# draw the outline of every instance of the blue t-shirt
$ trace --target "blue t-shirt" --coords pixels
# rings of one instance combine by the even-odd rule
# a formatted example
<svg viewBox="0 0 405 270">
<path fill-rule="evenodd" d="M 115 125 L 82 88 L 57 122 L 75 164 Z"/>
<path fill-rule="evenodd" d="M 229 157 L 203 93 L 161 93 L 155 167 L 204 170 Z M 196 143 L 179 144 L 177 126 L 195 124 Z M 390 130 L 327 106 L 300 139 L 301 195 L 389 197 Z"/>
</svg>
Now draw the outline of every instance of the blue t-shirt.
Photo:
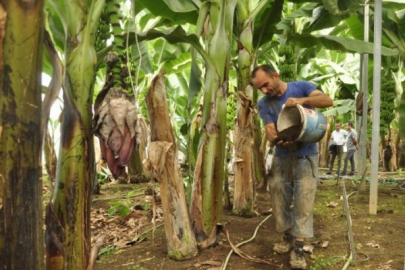
<svg viewBox="0 0 405 270">
<path fill-rule="evenodd" d="M 317 90 L 315 86 L 309 82 L 303 81 L 299 81 L 295 82 L 288 82 L 286 92 L 282 96 L 278 97 L 274 97 L 264 96 L 258 103 L 258 110 L 264 126 L 268 124 L 273 123 L 277 126 L 277 121 L 278 117 L 283 105 L 284 105 L 288 98 L 292 97 L 296 98 L 307 97 L 312 91 Z M 317 144 L 312 142 L 297 142 L 298 150 L 294 152 L 290 152 L 287 148 L 283 147 L 275 146 L 275 156 L 277 157 L 306 156 L 313 155 L 318 153 Z"/>
</svg>

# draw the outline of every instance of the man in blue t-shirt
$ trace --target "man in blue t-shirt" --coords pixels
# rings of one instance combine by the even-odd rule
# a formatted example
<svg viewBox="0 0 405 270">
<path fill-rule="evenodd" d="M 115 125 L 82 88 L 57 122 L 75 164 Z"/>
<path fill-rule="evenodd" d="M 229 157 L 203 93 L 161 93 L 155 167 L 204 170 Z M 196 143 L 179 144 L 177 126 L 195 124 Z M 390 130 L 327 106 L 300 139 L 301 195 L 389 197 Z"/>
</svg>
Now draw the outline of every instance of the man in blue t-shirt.
<svg viewBox="0 0 405 270">
<path fill-rule="evenodd" d="M 290 262 L 292 269 L 306 269 L 306 264 L 303 249 L 305 238 L 313 237 L 313 210 L 318 174 L 318 151 L 316 143 L 310 142 L 296 142 L 279 140 L 276 126 L 278 117 L 283 105 L 293 107 L 299 104 L 308 108 L 325 108 L 333 105 L 333 100 L 307 81 L 287 82 L 282 81 L 277 73 L 268 65 L 263 65 L 255 68 L 252 73 L 252 84 L 265 95 L 258 103 L 258 109 L 264 125 L 266 135 L 271 144 L 275 146 L 273 165 L 270 172 L 267 176 L 269 185 L 272 206 L 276 221 L 276 231 L 284 233 L 283 241 L 274 245 L 274 252 L 285 253 L 291 251 Z M 293 201 L 293 209 L 290 208 Z"/>
</svg>

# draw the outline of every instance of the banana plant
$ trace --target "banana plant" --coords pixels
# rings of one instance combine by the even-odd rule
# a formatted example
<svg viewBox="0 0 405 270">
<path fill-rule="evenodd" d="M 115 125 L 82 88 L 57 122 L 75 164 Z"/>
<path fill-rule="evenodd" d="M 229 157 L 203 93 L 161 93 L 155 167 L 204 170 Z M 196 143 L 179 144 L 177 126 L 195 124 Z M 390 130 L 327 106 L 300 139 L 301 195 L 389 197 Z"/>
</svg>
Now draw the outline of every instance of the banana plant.
<svg viewBox="0 0 405 270">
<path fill-rule="evenodd" d="M 154 177 L 159 180 L 164 216 L 165 228 L 169 257 L 178 260 L 186 259 L 195 256 L 198 252 L 196 239 L 192 227 L 192 223 L 188 216 L 187 206 L 183 183 L 179 169 L 177 148 L 173 129 L 171 123 L 171 119 L 167 105 L 163 74 L 158 74 L 153 81 L 146 97 L 151 126 L 151 143 L 149 149 L 149 158 L 147 161 L 148 167 Z"/>
<path fill-rule="evenodd" d="M 216 237 L 216 223 L 220 221 L 222 202 L 222 191 L 224 175 L 226 116 L 226 105 L 230 58 L 230 47 L 232 36 L 232 27 L 235 8 L 237 1 L 220 1 L 214 2 L 182 1 L 188 5 L 176 5 L 176 1 L 161 1 L 166 6 L 172 11 L 169 15 L 164 15 L 169 19 L 173 19 L 177 12 L 182 11 L 184 15 L 197 15 L 197 32 L 195 36 L 188 35 L 187 40 L 185 40 L 179 28 L 164 32 L 148 31 L 147 36 L 165 37 L 170 42 L 185 41 L 191 41 L 193 46 L 204 60 L 206 72 L 204 82 L 204 97 L 201 120 L 201 136 L 194 175 L 194 185 L 191 206 L 191 215 L 198 242 L 202 242 L 211 236 Z M 165 11 L 156 11 L 158 4 L 151 7 L 147 1 L 136 1 L 145 5 L 149 5 L 148 9 L 161 17 Z M 197 37 L 200 36 L 200 31 L 204 30 L 202 35 L 205 48 L 201 46 Z M 203 29 L 203 25 L 208 26 Z"/>
<path fill-rule="evenodd" d="M 232 40 L 232 34 L 233 18 L 237 1 L 227 1 L 223 0 L 216 3 L 204 2 L 200 8 L 200 21 L 206 21 L 207 27 L 203 35 L 207 53 L 212 61 L 211 64 L 206 65 L 206 71 L 204 85 L 204 99 L 202 113 L 202 133 L 196 165 L 192 200 L 191 205 L 191 215 L 198 241 L 205 239 L 216 238 L 216 225 L 220 220 L 222 208 L 222 194 L 225 171 L 226 120 L 227 94 L 229 76 L 230 60 L 230 48 Z"/>
<path fill-rule="evenodd" d="M 238 215 L 249 216 L 254 214 L 255 188 L 258 179 L 263 181 L 264 173 L 263 153 L 259 150 L 261 141 L 260 123 L 255 109 L 258 97 L 257 93 L 250 84 L 251 78 L 251 68 L 255 60 L 255 49 L 254 45 L 260 46 L 264 40 L 264 36 L 271 39 L 274 33 L 272 30 L 281 17 L 283 6 L 283 1 L 273 1 L 271 4 L 266 1 L 238 1 L 237 8 L 237 28 L 235 32 L 237 32 L 237 70 L 238 78 L 237 83 L 238 95 L 237 116 L 235 130 L 235 160 L 234 164 L 235 184 L 234 193 L 233 212 Z M 262 22 L 257 24 L 257 30 L 255 27 L 255 22 Z"/>
<path fill-rule="evenodd" d="M 44 18 L 43 13 L 44 1 L 21 2 L 17 1 L 3 1 L 0 10 L 1 31 L 0 40 L 0 77 L 1 85 L 0 106 L 0 157 L 2 161 L 0 168 L 0 263 L 2 269 L 44 269 L 44 264 L 42 201 L 41 152 L 43 130 L 41 130 L 41 87 L 42 49 Z"/>
<path fill-rule="evenodd" d="M 61 143 L 57 167 L 55 188 L 51 202 L 47 205 L 46 220 L 46 246 L 47 252 L 46 269 L 87 269 L 90 256 L 90 205 L 92 190 L 92 182 L 95 177 L 94 165 L 94 154 L 92 132 L 92 111 L 93 89 L 97 59 L 95 48 L 95 38 L 99 20 L 106 2 L 101 0 L 87 2 L 55 0 L 47 2 L 48 23 L 52 37 L 56 45 L 64 54 L 63 92 L 64 107 L 61 125 Z"/>
</svg>

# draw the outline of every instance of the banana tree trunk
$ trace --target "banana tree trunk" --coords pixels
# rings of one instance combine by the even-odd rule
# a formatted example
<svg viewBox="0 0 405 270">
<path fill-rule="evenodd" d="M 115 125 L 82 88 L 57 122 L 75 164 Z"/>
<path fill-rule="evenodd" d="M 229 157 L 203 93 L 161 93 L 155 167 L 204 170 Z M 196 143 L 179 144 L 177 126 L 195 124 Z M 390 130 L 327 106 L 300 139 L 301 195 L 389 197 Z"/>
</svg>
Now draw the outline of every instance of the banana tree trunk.
<svg viewBox="0 0 405 270">
<path fill-rule="evenodd" d="M 54 148 L 54 141 L 51 135 L 50 134 L 49 129 L 46 129 L 46 132 L 44 142 L 44 147 L 43 152 L 44 150 L 44 156 L 45 166 L 48 176 L 52 182 L 54 182 L 56 178 L 56 171 L 57 157 Z"/>
<path fill-rule="evenodd" d="M 174 133 L 171 122 L 167 105 L 166 94 L 164 83 L 164 77 L 161 73 L 153 81 L 146 97 L 146 101 L 149 115 L 151 131 L 151 142 L 149 148 L 149 155 L 148 166 L 154 178 L 158 179 L 160 186 L 160 190 L 163 210 L 165 230 L 169 257 L 177 260 L 181 260 L 196 256 L 198 251 L 197 244 L 189 217 L 184 188 L 177 156 L 177 150 Z"/>
<path fill-rule="evenodd" d="M 95 176 L 94 161 L 94 146 L 91 130 L 92 114 L 93 85 L 95 73 L 96 56 L 94 48 L 95 31 L 97 22 L 105 3 L 101 1 L 92 2 L 88 7 L 80 1 L 66 1 L 64 5 L 67 19 L 71 19 L 67 25 L 65 54 L 66 64 L 64 78 L 64 110 L 61 125 L 61 143 L 57 167 L 56 182 L 52 202 L 52 207 L 48 207 L 55 212 L 49 211 L 46 236 L 47 242 L 47 269 L 67 269 L 82 270 L 87 269 L 91 250 L 90 239 L 90 203 L 92 192 L 92 183 Z M 52 228 L 63 228 L 64 234 L 60 233 L 60 229 L 52 230 Z M 58 248 L 64 251 L 62 256 Z M 53 214 L 57 219 L 51 218 Z M 54 236 L 60 236 L 57 240 Z"/>
<path fill-rule="evenodd" d="M 202 121 L 202 135 L 201 142 L 199 147 L 194 176 L 194 182 L 191 209 L 191 215 L 193 219 L 194 228 L 198 241 L 202 241 L 210 236 L 215 237 L 216 233 L 216 225 L 220 220 L 223 201 L 222 202 L 223 183 L 225 175 L 224 165 L 225 161 L 226 131 L 226 112 L 228 81 L 230 58 L 230 47 L 232 35 L 232 26 L 235 7 L 237 2 L 236 0 L 228 1 L 223 0 L 218 3 L 212 4 L 204 3 L 210 6 L 209 17 L 208 24 L 209 24 L 206 42 L 208 54 L 212 60 L 212 64 L 207 64 L 206 68 L 204 98 Z"/>
<path fill-rule="evenodd" d="M 243 216 L 250 216 L 254 214 L 255 191 L 256 177 L 256 172 L 255 161 L 258 162 L 257 157 L 254 153 L 259 149 L 254 147 L 255 143 L 254 135 L 255 131 L 253 93 L 253 89 L 250 85 L 251 75 L 251 69 L 254 58 L 253 47 L 253 21 L 249 17 L 249 1 L 239 1 L 237 6 L 239 31 L 238 45 L 238 95 L 237 118 L 235 130 L 235 161 L 234 165 L 235 179 L 233 213 Z"/>
<path fill-rule="evenodd" d="M 43 269 L 44 263 L 42 203 L 41 158 L 42 132 L 40 128 L 41 110 L 41 83 L 43 26 L 43 1 L 2 1 L 0 8 L 0 75 L 1 79 L 0 110 L 0 158 L 1 162 L 0 171 L 0 269 Z"/>
<path fill-rule="evenodd" d="M 238 99 L 237 120 L 235 128 L 236 137 L 235 138 L 235 150 L 236 154 L 234 166 L 235 178 L 234 196 L 233 213 L 243 216 L 252 216 L 254 213 L 255 189 L 255 185 L 254 152 L 254 131 L 253 111 L 251 107 L 252 103 L 248 95 L 252 95 L 253 88 L 249 85 L 250 90 L 238 92 Z"/>
</svg>

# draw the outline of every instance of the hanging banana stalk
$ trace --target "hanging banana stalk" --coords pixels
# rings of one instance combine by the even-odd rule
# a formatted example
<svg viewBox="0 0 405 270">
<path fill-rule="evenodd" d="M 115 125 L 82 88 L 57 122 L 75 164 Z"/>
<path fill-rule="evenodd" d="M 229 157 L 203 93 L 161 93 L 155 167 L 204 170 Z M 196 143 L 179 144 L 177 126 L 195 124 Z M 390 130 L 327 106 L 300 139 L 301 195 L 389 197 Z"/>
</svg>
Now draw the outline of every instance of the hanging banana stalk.
<svg viewBox="0 0 405 270">
<path fill-rule="evenodd" d="M 134 99 L 128 93 L 129 84 L 125 81 L 129 74 L 126 58 L 124 52 L 124 38 L 120 24 L 122 17 L 119 12 L 120 8 L 118 3 L 110 0 L 107 4 L 107 12 L 109 16 L 114 38 L 112 49 L 105 58 L 107 69 L 107 74 L 105 84 L 98 96 L 95 103 L 95 107 L 94 126 L 93 131 L 100 140 L 100 146 L 103 158 L 106 162 L 114 178 L 118 178 L 125 175 L 125 169 L 129 164 L 136 140 L 140 143 L 141 129 L 137 120 L 136 108 L 134 104 Z"/>
<path fill-rule="evenodd" d="M 99 21 L 96 33 L 95 40 L 95 48 L 96 52 L 99 52 L 107 47 L 107 40 L 111 37 L 110 24 L 110 17 L 108 13 L 108 8 L 109 7 L 105 6 L 99 19 Z"/>
<path fill-rule="evenodd" d="M 285 45 L 280 45 L 278 52 L 279 57 L 284 57 L 283 61 L 279 64 L 280 76 L 281 77 L 283 81 L 295 81 L 297 77 L 296 66 L 297 59 L 292 47 L 292 46 L 284 44 Z"/>
<path fill-rule="evenodd" d="M 383 77 L 387 78 L 382 82 L 381 87 L 381 97 L 380 120 L 380 135 L 383 149 L 386 145 L 387 141 L 385 138 L 386 134 L 389 140 L 391 138 L 391 134 L 390 123 L 394 120 L 395 116 L 395 109 L 393 105 L 396 98 L 396 84 L 394 79 L 392 75 L 390 70 L 387 75 Z"/>
</svg>

